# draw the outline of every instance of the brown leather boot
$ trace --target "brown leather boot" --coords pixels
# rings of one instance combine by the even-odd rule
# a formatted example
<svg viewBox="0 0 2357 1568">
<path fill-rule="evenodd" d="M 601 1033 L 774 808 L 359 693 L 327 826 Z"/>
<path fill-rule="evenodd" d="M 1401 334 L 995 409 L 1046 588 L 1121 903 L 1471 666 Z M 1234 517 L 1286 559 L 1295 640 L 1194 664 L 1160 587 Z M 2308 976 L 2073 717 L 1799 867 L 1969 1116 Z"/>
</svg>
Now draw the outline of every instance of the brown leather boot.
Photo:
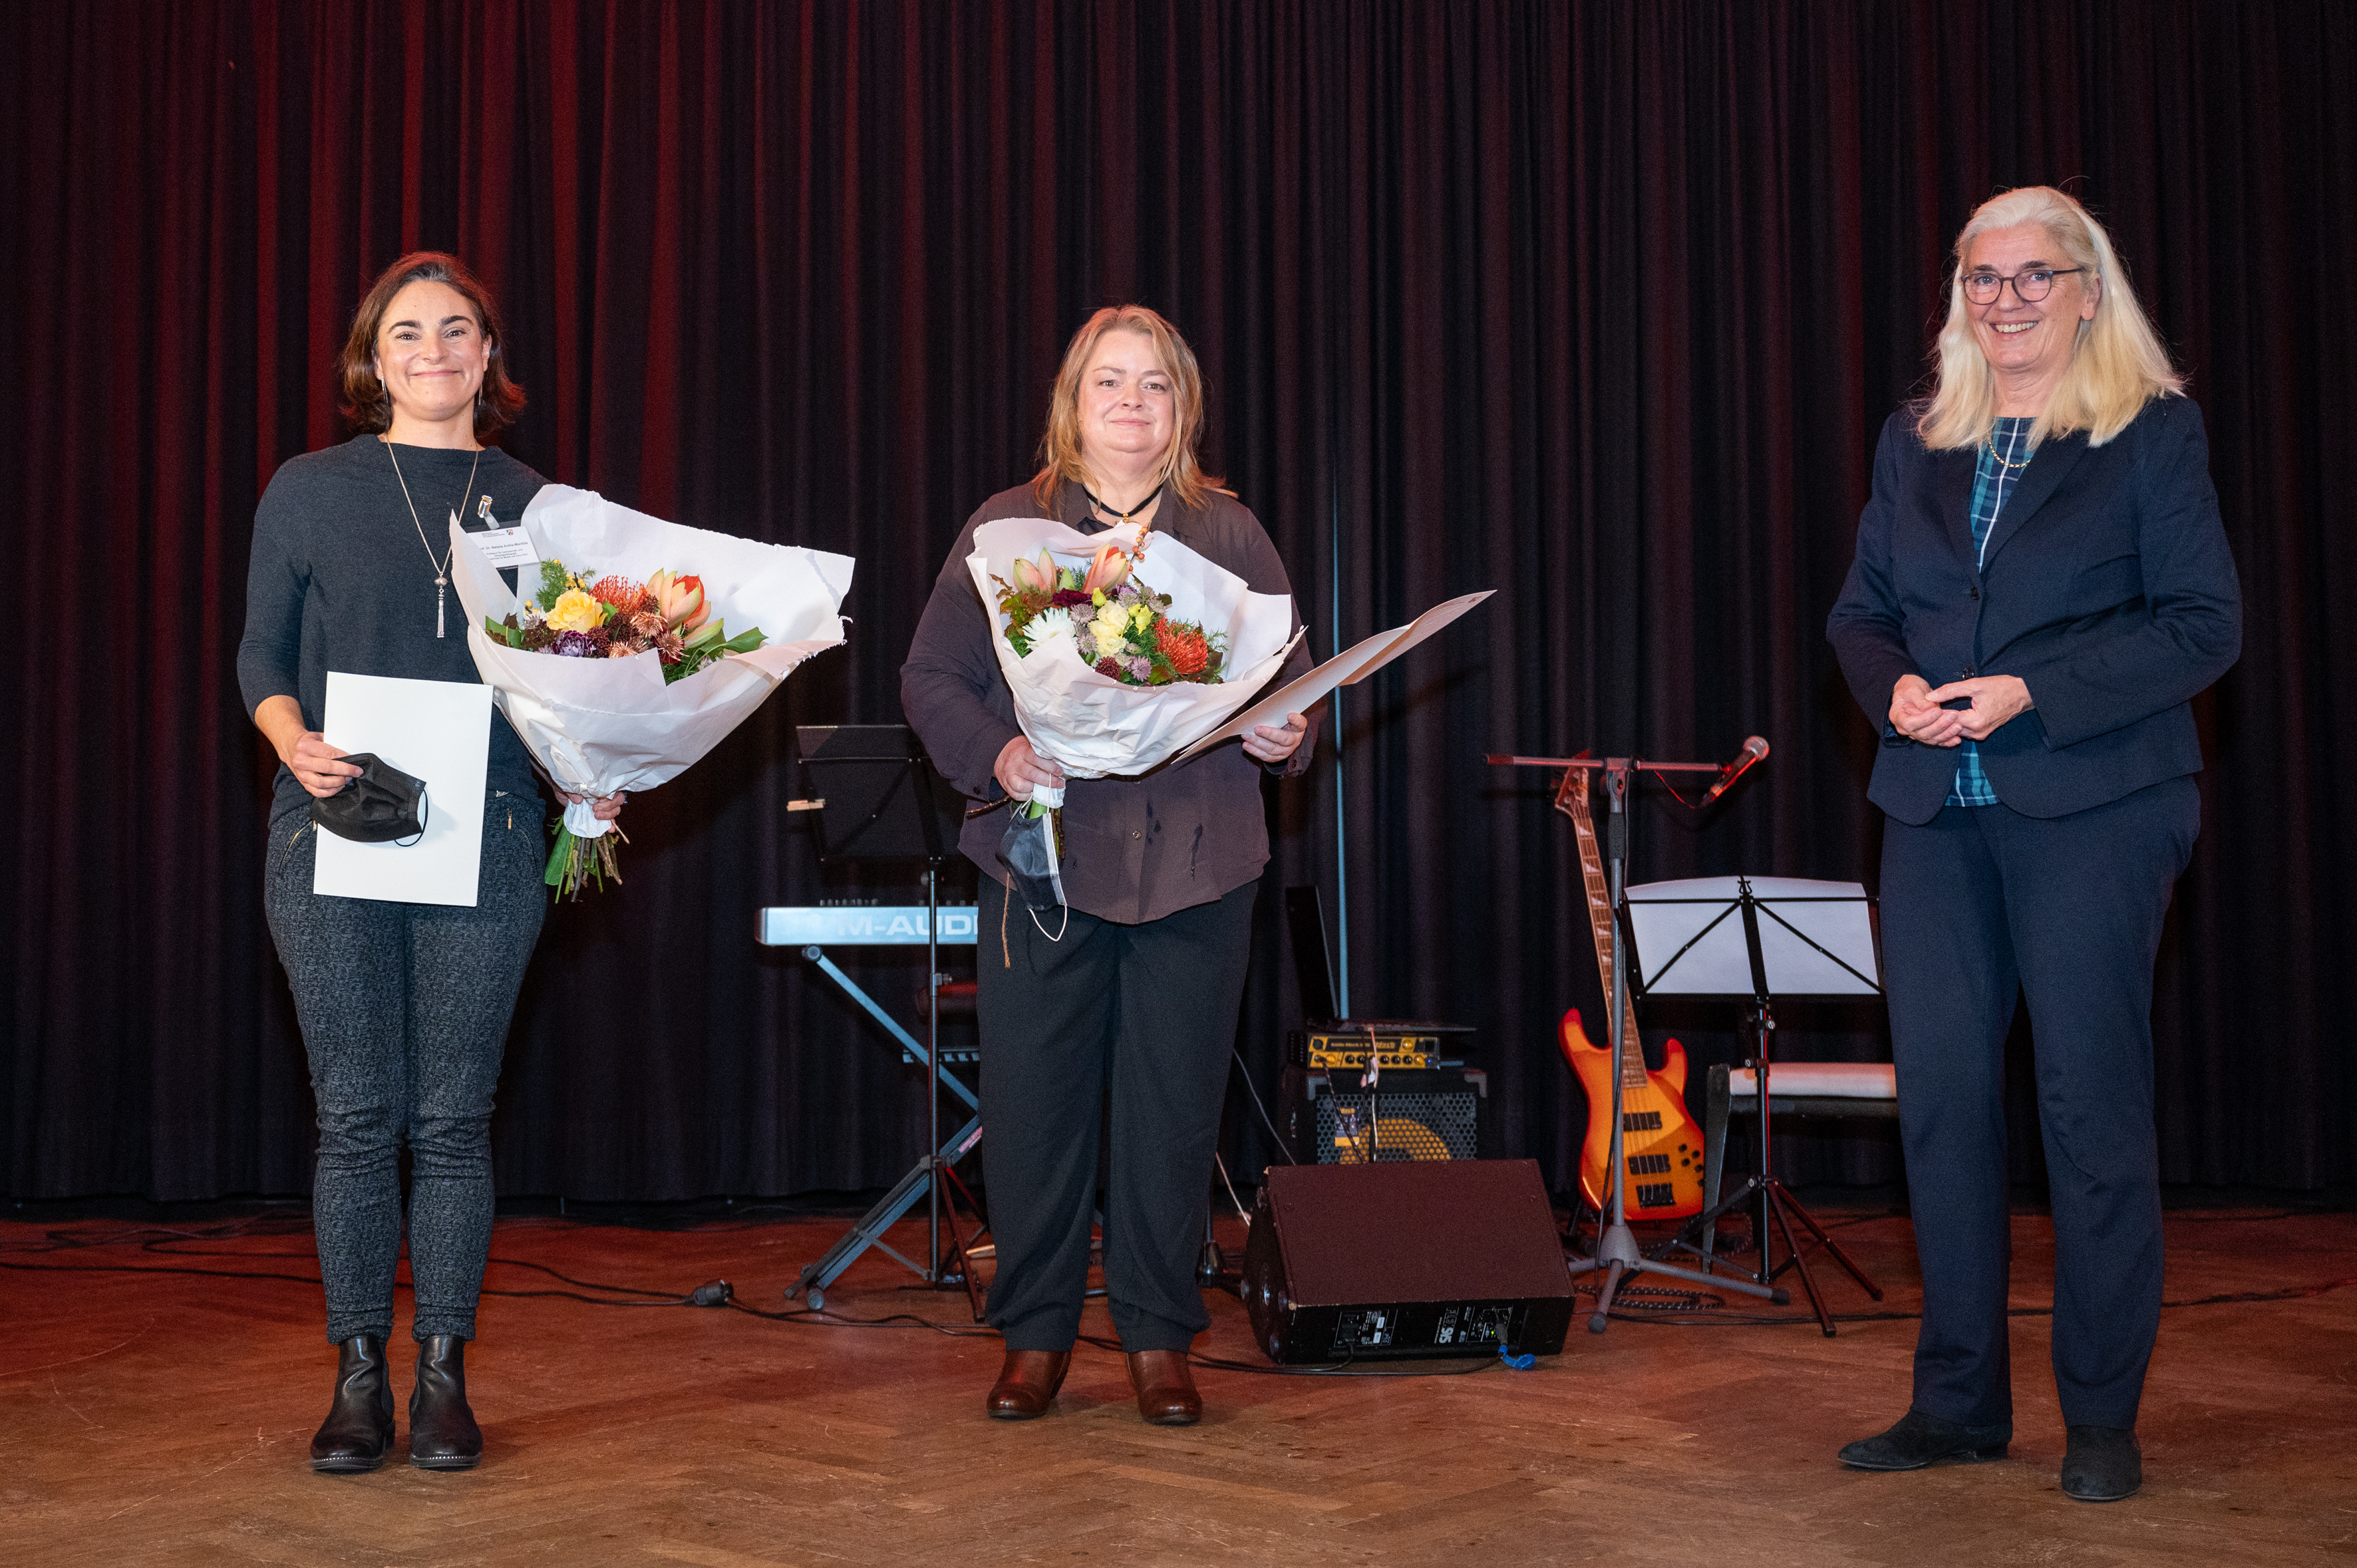
<svg viewBox="0 0 2357 1568">
<path fill-rule="evenodd" d="M 1007 1349 L 999 1377 L 989 1392 L 986 1407 L 990 1418 L 1001 1420 L 1030 1420 L 1049 1412 L 1070 1367 L 1071 1352 L 1028 1351 Z"/>
<path fill-rule="evenodd" d="M 1186 1350 L 1154 1350 L 1125 1353 L 1128 1370 L 1136 1396 L 1140 1415 L 1146 1423 L 1158 1425 L 1189 1425 L 1200 1421 L 1202 1411 L 1201 1399 L 1194 1384 Z"/>
</svg>

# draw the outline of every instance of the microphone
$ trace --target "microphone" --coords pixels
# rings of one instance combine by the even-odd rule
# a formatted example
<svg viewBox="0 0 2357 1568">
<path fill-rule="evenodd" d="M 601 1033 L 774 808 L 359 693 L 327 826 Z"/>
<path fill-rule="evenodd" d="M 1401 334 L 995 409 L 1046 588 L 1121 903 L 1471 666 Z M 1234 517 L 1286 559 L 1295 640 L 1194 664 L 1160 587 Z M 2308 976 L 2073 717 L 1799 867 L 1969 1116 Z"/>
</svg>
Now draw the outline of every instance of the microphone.
<svg viewBox="0 0 2357 1568">
<path fill-rule="evenodd" d="M 1703 799 L 1702 804 L 1706 806 L 1714 801 L 1752 766 L 1769 755 L 1770 746 L 1763 737 L 1753 736 L 1747 738 L 1736 757 L 1721 768 L 1716 779 Z"/>
</svg>

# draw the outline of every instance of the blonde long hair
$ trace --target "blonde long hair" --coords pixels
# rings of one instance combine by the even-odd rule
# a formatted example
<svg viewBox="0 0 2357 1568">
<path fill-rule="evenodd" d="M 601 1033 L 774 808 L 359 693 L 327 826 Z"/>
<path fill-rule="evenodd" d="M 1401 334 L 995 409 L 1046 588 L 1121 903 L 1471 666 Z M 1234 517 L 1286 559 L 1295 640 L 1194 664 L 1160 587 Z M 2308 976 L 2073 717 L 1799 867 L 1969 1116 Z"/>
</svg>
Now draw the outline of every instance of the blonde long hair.
<svg viewBox="0 0 2357 1568">
<path fill-rule="evenodd" d="M 1973 447 L 1988 438 L 1996 417 L 1996 381 L 1974 336 L 1963 280 L 1971 241 L 1983 231 L 2036 222 L 2072 264 L 2099 283 L 2093 318 L 2078 322 L 2070 365 L 2029 434 L 2033 448 L 2050 435 L 2085 430 L 2091 446 L 2102 446 L 2126 428 L 2152 397 L 2182 394 L 2184 381 L 2135 296 L 2104 229 L 2072 196 L 2050 187 L 2011 189 L 1981 205 L 1973 214 L 1955 241 L 1948 316 L 1935 345 L 1938 387 L 1917 424 L 1918 435 L 1928 448 L 1949 449 Z"/>
<path fill-rule="evenodd" d="M 1040 467 L 1030 487 L 1042 508 L 1053 513 L 1061 484 L 1068 480 L 1086 486 L 1092 478 L 1082 456 L 1078 405 L 1079 386 L 1098 339 L 1108 331 L 1119 329 L 1147 335 L 1173 381 L 1175 428 L 1158 476 L 1165 486 L 1188 510 L 1200 510 L 1209 493 L 1228 493 L 1222 478 L 1203 473 L 1196 455 L 1203 417 L 1202 381 L 1196 358 L 1178 330 L 1154 310 L 1136 304 L 1099 308 L 1079 329 L 1070 341 L 1053 388 L 1047 424 L 1039 449 Z"/>
</svg>

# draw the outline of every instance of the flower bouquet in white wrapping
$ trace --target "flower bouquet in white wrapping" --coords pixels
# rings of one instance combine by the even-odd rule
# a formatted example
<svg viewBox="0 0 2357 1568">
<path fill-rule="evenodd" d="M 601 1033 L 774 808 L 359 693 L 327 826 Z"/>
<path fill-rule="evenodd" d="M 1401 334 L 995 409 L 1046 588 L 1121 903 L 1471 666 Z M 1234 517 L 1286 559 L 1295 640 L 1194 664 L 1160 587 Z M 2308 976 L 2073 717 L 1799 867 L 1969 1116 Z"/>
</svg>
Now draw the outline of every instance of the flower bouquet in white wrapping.
<svg viewBox="0 0 2357 1568">
<path fill-rule="evenodd" d="M 794 546 L 773 545 L 667 522 L 568 486 L 546 485 L 528 505 L 521 522 L 486 548 L 492 537 L 451 527 L 452 577 L 468 618 L 469 649 L 483 681 L 535 761 L 559 789 L 586 799 L 565 809 L 546 878 L 562 894 L 617 874 L 607 822 L 595 818 L 587 799 L 661 785 L 704 757 L 810 655 L 845 641 L 840 607 L 855 569 L 852 558 Z M 506 588 L 499 566 L 517 564 L 519 593 Z"/>
<path fill-rule="evenodd" d="M 1124 526 L 1092 536 L 1045 519 L 1003 519 L 977 527 L 968 569 L 994 624 L 993 644 L 1023 732 L 1036 752 L 1075 779 L 1142 775 L 1219 726 L 1277 671 L 1296 641 L 1288 596 L 1253 592 L 1242 579 L 1170 537 Z M 1061 901 L 1053 813 L 1062 791 L 1041 789 L 1008 830 L 1007 857 L 1034 908 L 1053 907 L 1034 896 L 1044 885 Z"/>
</svg>

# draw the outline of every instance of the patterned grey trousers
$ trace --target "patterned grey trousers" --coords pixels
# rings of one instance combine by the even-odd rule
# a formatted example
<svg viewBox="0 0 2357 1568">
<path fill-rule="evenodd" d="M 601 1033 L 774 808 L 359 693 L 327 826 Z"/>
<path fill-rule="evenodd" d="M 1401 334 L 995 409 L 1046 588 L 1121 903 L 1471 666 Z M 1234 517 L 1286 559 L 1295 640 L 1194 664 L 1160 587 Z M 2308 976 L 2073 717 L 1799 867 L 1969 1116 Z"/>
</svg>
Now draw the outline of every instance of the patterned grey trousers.
<svg viewBox="0 0 2357 1568">
<path fill-rule="evenodd" d="M 441 1334 L 471 1339 L 495 1206 L 488 1130 L 509 1022 L 545 909 L 544 807 L 538 798 L 493 793 L 487 804 L 477 908 L 415 905 L 314 895 L 315 830 L 306 809 L 280 812 L 270 827 L 264 880 L 267 920 L 293 992 L 317 1100 L 319 1140 L 313 1210 L 331 1343 L 367 1332 L 389 1337 L 403 1226 L 398 1156 L 404 1141 L 413 1155 L 408 1225 L 416 1340 Z"/>
</svg>

